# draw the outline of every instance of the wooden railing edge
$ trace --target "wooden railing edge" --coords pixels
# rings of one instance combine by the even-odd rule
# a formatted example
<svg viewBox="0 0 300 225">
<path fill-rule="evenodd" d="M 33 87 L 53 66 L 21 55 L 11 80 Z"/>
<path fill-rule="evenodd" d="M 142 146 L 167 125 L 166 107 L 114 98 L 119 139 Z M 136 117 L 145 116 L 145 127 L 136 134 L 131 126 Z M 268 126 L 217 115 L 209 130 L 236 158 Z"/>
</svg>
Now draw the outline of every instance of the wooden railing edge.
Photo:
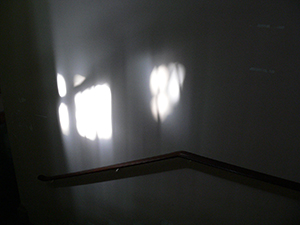
<svg viewBox="0 0 300 225">
<path fill-rule="evenodd" d="M 39 175 L 38 178 L 41 181 L 53 181 L 71 178 L 74 178 L 90 174 L 94 174 L 114 170 L 119 170 L 124 168 L 133 167 L 164 161 L 176 158 L 180 158 L 185 160 L 189 162 L 192 162 L 210 167 L 216 168 L 224 171 L 264 182 L 275 185 L 290 189 L 295 191 L 300 192 L 300 183 L 293 181 L 270 175 L 241 167 L 227 163 L 205 157 L 192 153 L 184 151 L 179 151 L 170 153 L 137 160 L 106 166 L 93 169 L 64 174 L 52 176 Z M 189 164 L 187 163 L 187 169 Z"/>
</svg>

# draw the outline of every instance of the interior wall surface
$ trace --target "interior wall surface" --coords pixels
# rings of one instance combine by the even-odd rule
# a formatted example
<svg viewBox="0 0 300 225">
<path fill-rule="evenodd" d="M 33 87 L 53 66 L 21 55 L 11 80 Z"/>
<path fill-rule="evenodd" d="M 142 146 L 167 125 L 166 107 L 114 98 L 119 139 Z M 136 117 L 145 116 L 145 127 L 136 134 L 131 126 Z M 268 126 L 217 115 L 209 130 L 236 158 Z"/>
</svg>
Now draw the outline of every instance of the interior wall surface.
<svg viewBox="0 0 300 225">
<path fill-rule="evenodd" d="M 212 224 L 299 224 L 300 198 L 277 194 L 256 186 L 251 186 L 195 170 L 185 169 L 125 179 L 72 187 L 55 188 L 36 179 L 39 174 L 54 175 L 94 168 L 177 151 L 186 151 L 293 181 L 300 182 L 299 157 L 300 126 L 299 89 L 299 6 L 293 1 L 160 1 L 133 1 L 53 0 L 45 1 L 26 0 L 22 1 L 5 1 L 1 18 L 5 21 L 1 38 L 2 56 L 1 84 L 14 162 L 21 200 L 34 224 Z M 112 136 L 108 139 L 82 137 L 77 126 L 78 121 L 75 95 L 98 84 L 108 84 L 111 91 L 112 117 Z M 179 92 L 181 96 L 165 118 L 157 119 L 150 108 L 153 97 L 150 86 L 151 74 L 155 67 L 177 63 L 185 67 L 185 77 Z M 68 132 L 64 133 L 61 128 L 59 110 L 62 102 L 68 107 Z M 67 94 L 61 98 L 57 88 L 57 73 L 65 78 Z M 84 81 L 75 87 L 74 80 L 78 74 L 84 77 Z M 96 105 L 101 103 L 96 100 L 90 104 Z"/>
</svg>

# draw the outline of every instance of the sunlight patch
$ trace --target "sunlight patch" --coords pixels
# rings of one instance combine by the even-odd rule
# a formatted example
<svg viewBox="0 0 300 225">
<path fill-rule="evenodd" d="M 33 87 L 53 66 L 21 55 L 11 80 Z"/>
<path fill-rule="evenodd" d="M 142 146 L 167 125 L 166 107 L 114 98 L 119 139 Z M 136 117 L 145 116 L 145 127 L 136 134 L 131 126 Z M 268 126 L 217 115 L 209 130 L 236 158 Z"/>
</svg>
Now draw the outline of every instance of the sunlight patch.
<svg viewBox="0 0 300 225">
<path fill-rule="evenodd" d="M 112 119 L 111 92 L 110 87 L 106 84 L 101 85 L 97 85 L 87 89 L 82 92 L 77 93 L 74 98 L 75 102 L 75 112 L 76 124 L 77 130 L 80 136 L 85 137 L 91 140 L 95 140 L 97 136 L 100 139 L 110 139 L 112 136 Z"/>
<path fill-rule="evenodd" d="M 63 103 L 61 103 L 59 107 L 59 118 L 62 132 L 64 135 L 68 135 L 69 133 L 69 113 L 67 105 Z"/>
<path fill-rule="evenodd" d="M 168 66 L 164 65 L 160 65 L 159 67 L 155 67 L 152 72 L 150 76 L 150 89 L 152 96 L 151 104 L 150 105 L 152 114 L 155 120 L 163 122 L 166 118 L 173 110 L 174 106 L 179 102 L 180 98 L 180 92 L 181 92 L 185 76 L 185 70 L 184 66 L 178 63 L 170 63 Z"/>
<path fill-rule="evenodd" d="M 66 82 L 64 78 L 61 74 L 58 73 L 57 76 L 57 82 L 58 92 L 60 96 L 60 97 L 64 97 L 66 96 L 67 92 Z"/>
</svg>

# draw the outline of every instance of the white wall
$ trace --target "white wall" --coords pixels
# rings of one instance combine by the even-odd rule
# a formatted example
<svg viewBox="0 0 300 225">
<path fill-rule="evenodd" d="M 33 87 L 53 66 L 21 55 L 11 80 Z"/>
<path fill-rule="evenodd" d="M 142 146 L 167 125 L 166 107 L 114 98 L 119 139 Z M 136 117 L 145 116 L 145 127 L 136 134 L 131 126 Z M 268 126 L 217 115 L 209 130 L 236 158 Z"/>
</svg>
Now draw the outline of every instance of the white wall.
<svg viewBox="0 0 300 225">
<path fill-rule="evenodd" d="M 90 185 L 55 189 L 37 180 L 39 174 L 52 175 L 107 165 L 179 150 L 184 150 L 299 182 L 299 108 L 297 103 L 299 98 L 296 57 L 299 49 L 297 38 L 299 28 L 295 21 L 298 11 L 292 5 L 278 1 L 271 6 L 249 2 L 210 3 L 202 1 L 151 2 L 113 1 L 15 1 L 2 2 L 6 10 L 2 15 L 5 22 L 1 39 L 3 53 L 1 83 L 16 174 L 22 203 L 28 211 L 33 224 L 196 224 L 200 222 L 204 224 L 265 224 L 299 224 L 300 206 L 298 200 L 192 170 L 175 171 Z M 64 73 L 70 93 L 66 101 L 72 106 L 72 94 L 79 90 L 71 87 L 72 78 L 77 73 L 90 76 L 90 80 L 86 87 L 101 79 L 111 83 L 113 106 L 113 139 L 109 148 L 100 141 L 94 142 L 80 138 L 72 122 L 69 137 L 61 134 L 57 112 L 60 101 L 56 85 L 56 72 Z M 181 102 L 166 122 L 158 126 L 150 111 L 150 93 L 148 82 L 153 66 L 176 60 L 186 66 L 186 79 Z"/>
</svg>

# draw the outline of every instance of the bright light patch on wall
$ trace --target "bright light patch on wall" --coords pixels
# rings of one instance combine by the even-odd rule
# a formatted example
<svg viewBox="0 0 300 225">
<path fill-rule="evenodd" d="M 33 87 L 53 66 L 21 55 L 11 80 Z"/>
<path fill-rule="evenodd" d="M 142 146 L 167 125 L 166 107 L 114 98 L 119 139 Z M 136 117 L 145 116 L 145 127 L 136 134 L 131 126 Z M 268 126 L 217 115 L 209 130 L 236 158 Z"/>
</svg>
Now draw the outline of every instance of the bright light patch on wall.
<svg viewBox="0 0 300 225">
<path fill-rule="evenodd" d="M 69 116 L 68 107 L 65 105 L 67 104 L 61 103 L 59 107 L 59 116 L 60 124 L 62 132 L 64 135 L 68 135 L 69 133 Z"/>
<path fill-rule="evenodd" d="M 64 78 L 61 74 L 57 74 L 57 80 L 58 92 L 60 96 L 61 97 L 62 97 L 66 96 L 67 92 L 66 82 Z"/>
<path fill-rule="evenodd" d="M 77 74 L 74 76 L 74 87 L 78 86 L 83 83 L 86 78 L 84 76 Z"/>
<path fill-rule="evenodd" d="M 76 124 L 77 130 L 80 135 L 81 136 L 91 140 L 95 140 L 97 136 L 100 139 L 110 139 L 112 136 L 112 127 L 111 96 L 111 92 L 110 87 L 106 84 L 101 85 L 97 85 L 87 89 L 82 92 L 77 93 L 74 98 L 75 102 L 75 110 Z"/>
<path fill-rule="evenodd" d="M 161 65 L 157 68 L 156 66 L 153 70 L 150 76 L 150 89 L 152 96 L 151 104 L 150 104 L 153 117 L 157 120 L 164 121 L 167 116 L 172 112 L 175 105 L 179 102 L 180 98 L 180 92 L 181 92 L 185 76 L 185 70 L 184 66 L 178 63 L 171 63 L 167 66 L 165 65 Z"/>
</svg>

